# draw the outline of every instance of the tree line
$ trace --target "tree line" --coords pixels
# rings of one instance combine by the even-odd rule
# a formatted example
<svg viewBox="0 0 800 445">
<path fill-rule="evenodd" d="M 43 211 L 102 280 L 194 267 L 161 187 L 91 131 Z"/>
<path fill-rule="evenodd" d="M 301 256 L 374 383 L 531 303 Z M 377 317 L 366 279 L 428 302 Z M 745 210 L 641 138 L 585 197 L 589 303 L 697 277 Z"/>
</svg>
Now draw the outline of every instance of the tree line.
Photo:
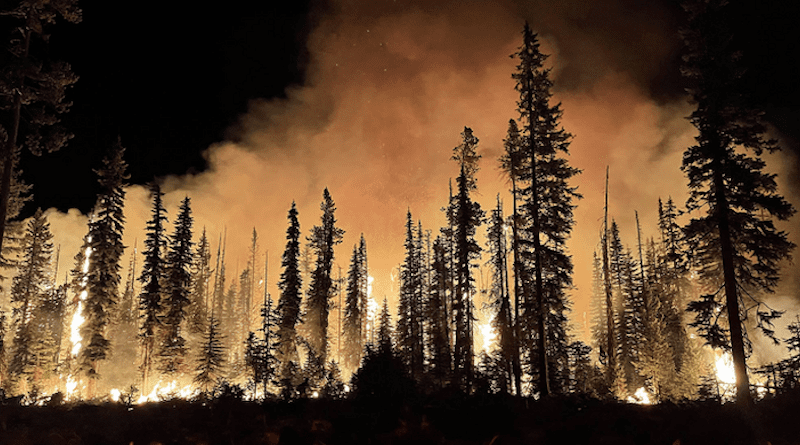
<svg viewBox="0 0 800 445">
<path fill-rule="evenodd" d="M 230 376 L 247 375 L 251 386 L 289 399 L 311 394 L 342 395 L 346 388 L 341 375 L 359 374 L 374 357 L 393 357 L 415 383 L 434 390 L 451 387 L 468 392 L 483 390 L 538 397 L 579 392 L 599 397 L 625 398 L 644 386 L 660 401 L 696 397 L 705 370 L 699 343 L 693 339 L 693 331 L 710 346 L 731 352 L 736 369 L 737 400 L 746 405 L 752 401 L 745 360 L 752 347 L 746 333 L 748 324 L 775 338 L 771 323 L 781 314 L 763 304 L 763 296 L 776 288 L 779 266 L 795 247 L 772 221 L 789 219 L 796 211 L 778 192 L 774 174 L 765 173 L 761 153 L 779 150 L 777 141 L 766 139 L 761 115 L 741 94 L 741 73 L 724 24 L 722 2 L 686 2 L 689 20 L 682 33 L 686 47 L 683 72 L 695 110 L 689 118 L 699 133 L 684 155 L 682 168 L 689 180 L 688 224 L 679 225 L 681 211 L 671 199 L 659 204 L 659 239 L 641 240 L 638 217 L 636 250 L 624 247 L 616 223 L 606 215 L 594 264 L 591 346 L 575 340 L 568 326 L 573 265 L 566 245 L 574 225 L 574 210 L 581 195 L 570 181 L 581 172 L 568 163 L 571 135 L 561 126 L 562 104 L 551 102 L 553 84 L 536 34 L 525 24 L 513 74 L 519 96 L 515 118 L 510 119 L 502 157 L 497 161 L 510 182 L 511 210 L 506 215 L 501 198 L 488 214 L 476 200 L 479 138 L 466 126 L 453 153 L 455 183 L 443 208 L 447 223 L 434 234 L 408 213 L 395 324 L 386 299 L 379 313 L 367 297 L 369 285 L 366 239 L 354 245 L 346 277 L 333 278 L 334 250 L 345 233 L 336 223 L 334 198 L 324 189 L 320 220 L 303 243 L 295 204 L 290 208 L 276 302 L 266 293 L 257 296 L 258 236 L 254 228 L 247 267 L 226 285 L 225 240 L 221 235 L 215 257 L 205 229 L 195 244 L 190 197 L 183 199 L 170 234 L 159 185 L 150 186 L 152 205 L 138 278 L 133 255 L 125 285 L 121 287 L 126 169 L 121 141 L 115 143 L 97 173 L 102 188 L 68 285 L 57 286 L 52 271 L 52 235 L 41 210 L 25 226 L 0 226 L 5 261 L 18 248 L 17 272 L 11 287 L 13 309 L 11 324 L 0 314 L 0 375 L 7 392 L 26 392 L 39 387 L 50 376 L 66 373 L 87 379 L 89 395 L 104 369 L 149 387 L 154 379 L 187 377 L 206 391 Z M 0 155 L 4 168 L 0 192 L 7 221 L 16 215 L 25 201 L 29 187 L 4 174 L 13 164 L 16 145 L 5 143 Z M 497 340 L 491 355 L 475 352 L 476 300 L 485 291 Z M 487 289 L 477 288 L 474 274 L 485 252 L 492 279 Z M 332 329 L 331 316 L 338 292 L 346 293 L 341 326 Z M 12 88 L 7 109 L 13 119 L 25 101 Z M 65 342 L 68 315 L 81 328 Z M 782 373 L 797 366 L 794 358 L 776 365 Z M 475 236 L 484 224 L 487 242 L 482 247 Z M 42 11 L 14 10 L 23 18 Z M 23 64 L 26 50 L 11 52 Z M 62 15 L 75 5 L 64 1 Z M 8 78 L 24 82 L 22 73 Z"/>
</svg>

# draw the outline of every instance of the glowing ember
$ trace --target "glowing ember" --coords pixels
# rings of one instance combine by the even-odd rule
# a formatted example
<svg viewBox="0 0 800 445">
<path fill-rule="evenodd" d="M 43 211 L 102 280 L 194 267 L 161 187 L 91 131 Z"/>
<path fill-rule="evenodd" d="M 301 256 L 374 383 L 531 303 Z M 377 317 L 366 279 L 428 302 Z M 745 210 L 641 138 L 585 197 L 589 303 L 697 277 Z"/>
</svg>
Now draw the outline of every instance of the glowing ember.
<svg viewBox="0 0 800 445">
<path fill-rule="evenodd" d="M 633 395 L 628 397 L 627 400 L 630 403 L 640 404 L 644 405 L 648 405 L 652 404 L 650 397 L 648 393 L 644 387 L 639 387 Z"/>
</svg>

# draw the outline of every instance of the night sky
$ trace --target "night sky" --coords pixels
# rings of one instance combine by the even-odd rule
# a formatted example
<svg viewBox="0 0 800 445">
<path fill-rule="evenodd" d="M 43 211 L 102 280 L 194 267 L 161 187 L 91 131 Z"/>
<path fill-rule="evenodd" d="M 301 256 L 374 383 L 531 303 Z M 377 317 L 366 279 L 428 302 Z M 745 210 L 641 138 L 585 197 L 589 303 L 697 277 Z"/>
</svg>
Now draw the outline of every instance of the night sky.
<svg viewBox="0 0 800 445">
<path fill-rule="evenodd" d="M 673 196 L 680 205 L 685 201 L 686 179 L 679 170 L 681 153 L 695 134 L 685 118 L 690 113 L 679 72 L 682 43 L 677 32 L 685 15 L 676 1 L 490 1 L 365 0 L 318 2 L 224 2 L 207 9 L 154 1 L 110 2 L 82 1 L 83 23 L 53 29 L 52 53 L 71 63 L 80 80 L 68 96 L 75 104 L 64 120 L 76 137 L 59 153 L 23 158 L 24 178 L 34 185 L 35 203 L 24 212 L 31 215 L 36 207 L 90 212 L 97 189 L 93 171 L 118 134 L 127 150 L 132 185 L 161 180 L 167 193 L 167 210 L 173 213 L 182 196 L 192 196 L 198 228 L 207 226 L 212 241 L 227 228 L 232 265 L 241 270 L 251 227 L 257 227 L 274 265 L 283 249 L 287 209 L 297 199 L 304 234 L 318 221 L 322 188 L 330 187 L 346 237 L 336 256 L 343 269 L 361 232 L 367 239 L 377 298 L 397 294 L 392 270 L 402 261 L 403 226 L 407 208 L 435 234 L 443 221 L 439 209 L 446 204 L 448 179 L 458 175 L 449 157 L 465 125 L 474 129 L 483 158 L 478 178 L 479 202 L 489 210 L 500 192 L 509 212 L 508 186 L 496 168 L 509 118 L 518 118 L 511 75 L 516 62 L 508 57 L 520 45 L 522 24 L 528 20 L 551 58 L 555 99 L 563 102 L 565 128 L 574 135 L 570 162 L 584 173 L 575 180 L 581 194 L 571 248 L 575 265 L 574 323 L 587 307 L 592 251 L 598 243 L 605 165 L 612 166 L 610 213 L 618 220 L 626 245 L 635 243 L 633 212 L 638 209 L 646 236 L 654 234 L 657 199 Z M 748 88 L 782 141 L 786 153 L 769 164 L 780 174 L 784 194 L 797 205 L 800 105 L 797 5 L 788 10 L 781 0 L 731 2 L 730 23 L 737 33 L 733 45 L 743 51 Z M 144 189 L 133 187 L 127 205 L 126 245 L 140 241 L 149 206 Z M 56 235 L 59 241 L 77 249 L 86 219 L 74 211 L 67 215 L 50 214 L 54 230 L 67 227 L 78 233 Z"/>
</svg>

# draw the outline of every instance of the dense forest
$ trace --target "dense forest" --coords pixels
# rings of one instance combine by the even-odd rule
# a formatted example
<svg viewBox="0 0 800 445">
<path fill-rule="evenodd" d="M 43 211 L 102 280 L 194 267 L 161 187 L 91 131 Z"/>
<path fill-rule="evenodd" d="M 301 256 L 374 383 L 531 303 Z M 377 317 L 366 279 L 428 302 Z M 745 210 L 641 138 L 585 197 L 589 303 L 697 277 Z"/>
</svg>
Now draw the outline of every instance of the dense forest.
<svg viewBox="0 0 800 445">
<path fill-rule="evenodd" d="M 3 18 L 17 21 L 2 58 L 0 218 L 4 300 L 0 312 L 0 398 L 31 406 L 81 400 L 116 400 L 128 405 L 159 400 L 206 400 L 234 395 L 250 400 L 292 401 L 387 398 L 414 393 L 505 397 L 509 400 L 583 397 L 589 399 L 650 404 L 696 400 L 735 400 L 741 405 L 796 388 L 800 377 L 800 320 L 789 325 L 790 338 L 777 338 L 773 322 L 783 314 L 764 302 L 779 283 L 781 268 L 796 247 L 775 222 L 789 220 L 796 211 L 778 191 L 775 174 L 769 173 L 763 155 L 781 150 L 778 141 L 768 138 L 766 126 L 741 93 L 739 55 L 728 48 L 730 35 L 719 15 L 724 2 L 688 1 L 683 74 L 693 111 L 689 119 L 698 132 L 693 145 L 685 149 L 681 168 L 688 179 L 688 201 L 681 205 L 668 196 L 656 202 L 658 221 L 645 221 L 659 236 L 644 238 L 636 215 L 637 236 L 627 243 L 607 205 L 594 255 L 590 330 L 583 341 L 572 325 L 573 261 L 567 246 L 582 196 L 572 180 L 582 172 L 570 164 L 571 135 L 562 125 L 562 105 L 553 101 L 551 71 L 537 35 L 526 23 L 515 54 L 516 109 L 509 107 L 508 129 L 500 159 L 482 159 L 478 136 L 467 126 L 453 139 L 450 194 L 439 198 L 446 225 L 430 229 L 407 208 L 398 295 L 380 300 L 371 294 L 368 239 L 363 236 L 352 248 L 341 246 L 346 227 L 338 226 L 334 193 L 322 190 L 318 225 L 301 229 L 296 204 L 286 209 L 285 244 L 279 267 L 271 266 L 259 243 L 265 233 L 253 227 L 246 265 L 226 261 L 227 233 L 210 233 L 195 224 L 190 195 L 175 209 L 166 208 L 160 183 L 150 183 L 150 217 L 146 222 L 125 219 L 128 167 L 123 139 L 111 144 L 96 173 L 100 188 L 79 252 L 59 252 L 43 211 L 22 221 L 18 216 L 30 200 L 30 186 L 19 178 L 20 151 L 46 152 L 62 148 L 70 138 L 58 117 L 70 109 L 65 95 L 76 79 L 65 63 L 46 60 L 46 28 L 58 20 L 81 21 L 75 0 L 22 3 Z M 785 359 L 762 366 L 746 362 L 755 347 L 752 337 L 763 334 L 786 349 Z M 482 190 L 476 172 L 490 165 L 503 171 L 510 190 Z M 123 246 L 123 233 L 128 224 L 143 224 L 146 235 L 140 246 Z M 68 282 L 58 283 L 58 256 L 75 255 Z M 134 252 L 127 265 L 121 260 L 126 249 Z M 280 293 L 272 295 L 267 284 L 276 282 Z"/>
</svg>

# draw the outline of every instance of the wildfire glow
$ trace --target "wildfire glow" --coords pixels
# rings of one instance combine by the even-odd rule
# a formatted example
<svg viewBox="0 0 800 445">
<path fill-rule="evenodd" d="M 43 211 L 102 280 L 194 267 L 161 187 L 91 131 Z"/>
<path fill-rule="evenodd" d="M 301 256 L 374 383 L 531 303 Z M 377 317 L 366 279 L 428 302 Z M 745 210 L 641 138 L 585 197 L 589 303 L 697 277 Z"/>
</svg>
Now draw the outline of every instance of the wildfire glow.
<svg viewBox="0 0 800 445">
<path fill-rule="evenodd" d="M 715 369 L 717 380 L 721 383 L 732 385 L 736 384 L 736 377 L 731 355 L 723 352 L 716 360 L 715 365 Z"/>
<path fill-rule="evenodd" d="M 78 382 L 71 376 L 67 376 L 67 381 L 65 386 L 67 393 L 67 400 L 71 399 L 74 395 L 77 387 Z"/>
<path fill-rule="evenodd" d="M 644 405 L 648 405 L 652 404 L 649 394 L 644 387 L 639 387 L 633 395 L 628 397 L 627 400 L 630 403 L 640 404 Z"/>
<path fill-rule="evenodd" d="M 119 401 L 121 396 L 121 392 L 117 389 L 115 388 L 110 391 L 110 397 L 112 401 L 117 402 Z"/>
<path fill-rule="evenodd" d="M 82 337 L 80 334 L 80 329 L 85 320 L 83 313 L 83 309 L 84 303 L 88 295 L 86 288 L 88 278 L 87 275 L 89 267 L 89 261 L 91 254 L 91 247 L 87 247 L 84 253 L 85 257 L 84 263 L 82 268 L 83 276 L 81 283 L 82 290 L 79 295 L 76 309 L 70 324 L 70 340 L 73 346 L 72 347 L 71 353 L 73 357 L 77 356 L 82 346 Z M 91 242 L 91 237 L 86 241 Z"/>
<path fill-rule="evenodd" d="M 495 316 L 493 313 L 487 321 L 488 322 L 478 325 L 482 340 L 482 344 L 481 348 L 484 352 L 489 353 L 494 349 L 494 343 L 496 339 L 497 335 L 492 324 Z"/>
<path fill-rule="evenodd" d="M 175 397 L 183 399 L 189 399 L 197 392 L 190 384 L 180 388 L 179 389 L 177 381 L 174 380 L 161 387 L 161 381 L 157 382 L 152 391 L 148 394 L 143 394 L 137 399 L 136 404 L 140 404 L 148 402 L 156 402 L 166 398 L 171 398 Z"/>
</svg>

